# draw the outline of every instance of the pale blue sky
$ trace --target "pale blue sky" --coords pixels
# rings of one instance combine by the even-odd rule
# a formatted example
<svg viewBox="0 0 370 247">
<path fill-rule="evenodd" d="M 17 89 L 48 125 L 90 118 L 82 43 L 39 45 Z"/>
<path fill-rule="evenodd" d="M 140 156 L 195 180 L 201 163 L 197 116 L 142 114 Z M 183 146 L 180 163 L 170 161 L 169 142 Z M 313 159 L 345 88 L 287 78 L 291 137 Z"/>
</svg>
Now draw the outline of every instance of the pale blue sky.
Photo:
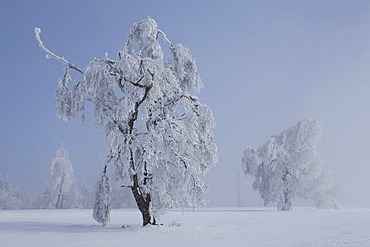
<svg viewBox="0 0 370 247">
<path fill-rule="evenodd" d="M 126 37 L 133 23 L 151 16 L 174 43 L 181 43 L 188 47 L 197 60 L 197 65 L 205 86 L 199 98 L 213 109 L 217 125 L 215 134 L 219 150 L 219 164 L 206 177 L 212 196 L 211 205 L 236 205 L 236 175 L 244 149 L 249 145 L 258 145 L 272 135 L 280 132 L 305 117 L 318 119 L 326 126 L 320 149 L 323 159 L 332 170 L 338 185 L 339 196 L 346 205 L 370 205 L 369 186 L 370 163 L 368 158 L 370 133 L 370 1 L 148 1 L 44 1 L 0 0 L 0 134 L 0 173 L 7 176 L 22 192 L 35 194 L 41 190 L 49 176 L 49 166 L 61 141 L 69 151 L 76 175 L 81 185 L 94 182 L 104 160 L 105 152 L 104 132 L 95 130 L 91 111 L 85 128 L 81 128 L 80 122 L 66 123 L 56 117 L 55 91 L 57 81 L 63 72 L 63 66 L 54 60 L 46 60 L 34 37 L 34 27 L 41 27 L 43 40 L 49 49 L 65 57 L 80 67 L 86 66 L 93 57 L 103 57 L 106 51 L 112 58 L 122 48 Z M 244 190 L 246 203 L 252 205 L 258 202 L 256 191 Z"/>
</svg>

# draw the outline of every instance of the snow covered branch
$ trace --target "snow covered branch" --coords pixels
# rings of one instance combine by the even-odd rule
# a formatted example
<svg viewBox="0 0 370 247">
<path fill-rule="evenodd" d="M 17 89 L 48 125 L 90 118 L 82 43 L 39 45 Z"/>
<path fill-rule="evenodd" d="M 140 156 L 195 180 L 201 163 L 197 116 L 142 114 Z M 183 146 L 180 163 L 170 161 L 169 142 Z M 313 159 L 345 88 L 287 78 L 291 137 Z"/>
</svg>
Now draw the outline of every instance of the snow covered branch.
<svg viewBox="0 0 370 247">
<path fill-rule="evenodd" d="M 67 65 L 68 68 L 73 69 L 77 71 L 82 74 L 83 74 L 83 71 L 79 68 L 73 64 L 69 62 L 63 57 L 61 57 L 55 54 L 45 47 L 45 46 L 42 41 L 40 36 L 41 30 L 40 28 L 36 27 L 34 30 L 36 39 L 38 42 L 40 47 L 45 51 L 47 59 L 48 58 L 53 58 L 58 61 L 66 65 Z"/>
<path fill-rule="evenodd" d="M 158 34 L 162 35 L 164 39 L 170 47 L 171 48 L 173 48 L 174 47 L 172 43 L 170 41 L 167 36 L 162 30 L 158 29 Z"/>
</svg>

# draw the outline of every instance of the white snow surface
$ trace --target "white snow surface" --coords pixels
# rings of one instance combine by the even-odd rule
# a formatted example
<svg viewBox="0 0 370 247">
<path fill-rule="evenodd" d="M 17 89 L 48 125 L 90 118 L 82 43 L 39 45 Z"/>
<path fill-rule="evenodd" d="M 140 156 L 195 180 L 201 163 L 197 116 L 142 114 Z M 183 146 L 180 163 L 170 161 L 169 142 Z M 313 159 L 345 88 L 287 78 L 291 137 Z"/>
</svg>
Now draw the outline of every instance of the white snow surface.
<svg viewBox="0 0 370 247">
<path fill-rule="evenodd" d="M 76 246 L 80 247 L 89 246 L 138 246 L 142 247 L 149 246 L 153 247 L 158 246 L 254 246 L 313 246 L 317 247 L 326 246 L 370 246 L 370 209 L 346 209 L 334 211 L 325 211 L 303 208 L 285 212 L 280 212 L 273 208 L 218 208 L 214 209 L 204 209 L 196 211 L 171 211 L 164 215 L 161 220 L 162 225 L 141 227 L 141 216 L 138 210 L 132 209 L 112 210 L 111 221 L 109 225 L 105 227 L 99 225 L 91 218 L 92 210 L 69 209 L 63 210 L 34 210 L 0 211 L 0 246 L 7 247 L 27 246 L 31 247 L 54 246 Z"/>
</svg>

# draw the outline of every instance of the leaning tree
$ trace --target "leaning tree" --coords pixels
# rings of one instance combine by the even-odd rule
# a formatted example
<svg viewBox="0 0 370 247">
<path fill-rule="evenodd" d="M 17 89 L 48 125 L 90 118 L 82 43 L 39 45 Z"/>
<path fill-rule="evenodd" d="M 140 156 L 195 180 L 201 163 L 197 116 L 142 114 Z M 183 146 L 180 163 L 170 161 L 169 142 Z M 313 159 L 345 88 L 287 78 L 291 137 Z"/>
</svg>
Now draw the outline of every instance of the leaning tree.
<svg viewBox="0 0 370 247">
<path fill-rule="evenodd" d="M 320 140 L 322 132 L 322 126 L 315 120 L 304 119 L 300 121 L 294 126 L 276 136 L 272 137 L 256 149 L 252 147 L 248 147 L 245 151 L 242 160 L 242 164 L 245 175 L 254 177 L 253 188 L 259 192 L 266 205 L 269 203 L 277 203 L 278 210 L 286 211 L 292 209 L 292 203 L 297 199 L 309 199 L 314 200 L 317 206 L 321 208 L 338 208 L 339 204 L 332 195 L 333 182 L 329 174 L 326 170 L 320 157 L 317 150 L 317 146 Z"/>
<path fill-rule="evenodd" d="M 35 28 L 36 38 L 48 57 L 56 59 L 65 65 L 65 72 L 59 80 L 56 96 L 57 96 L 58 116 L 67 122 L 79 117 L 84 121 L 85 103 L 90 101 L 94 107 L 95 125 L 99 128 L 104 126 L 108 147 L 107 164 L 114 167 L 117 178 L 128 181 L 123 185 L 130 188 L 142 215 L 144 225 L 155 222 L 155 217 L 168 208 L 187 205 L 192 207 L 204 205 L 206 201 L 205 186 L 201 179 L 202 175 L 217 162 L 217 150 L 212 131 L 215 125 L 211 110 L 199 101 L 197 95 L 202 86 L 195 62 L 189 50 L 181 44 L 173 44 L 159 28 L 152 18 L 147 19 L 134 24 L 124 46 L 123 50 L 118 52 L 118 58 L 112 59 L 106 55 L 103 59 L 94 58 L 85 69 L 81 69 L 64 58 L 55 54 L 45 47 L 40 37 L 41 29 Z M 79 81 L 72 77 L 70 71 L 77 71 L 81 76 Z"/>
</svg>

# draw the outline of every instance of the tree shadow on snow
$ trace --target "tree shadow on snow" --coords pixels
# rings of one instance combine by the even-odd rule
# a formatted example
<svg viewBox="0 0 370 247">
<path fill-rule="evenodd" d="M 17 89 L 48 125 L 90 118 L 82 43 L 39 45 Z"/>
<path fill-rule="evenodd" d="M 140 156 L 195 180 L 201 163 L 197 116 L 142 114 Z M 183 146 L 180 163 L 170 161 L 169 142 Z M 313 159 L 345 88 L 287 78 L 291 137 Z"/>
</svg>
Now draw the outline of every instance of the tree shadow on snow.
<svg viewBox="0 0 370 247">
<path fill-rule="evenodd" d="M 7 222 L 5 223 L 0 223 L 0 232 L 3 230 L 7 232 L 30 233 L 42 232 L 65 233 L 82 233 L 103 232 L 128 231 L 137 230 L 142 226 L 127 226 L 123 227 L 118 225 L 115 225 L 103 227 L 100 225 L 68 224 L 62 224 L 46 222 Z"/>
</svg>

